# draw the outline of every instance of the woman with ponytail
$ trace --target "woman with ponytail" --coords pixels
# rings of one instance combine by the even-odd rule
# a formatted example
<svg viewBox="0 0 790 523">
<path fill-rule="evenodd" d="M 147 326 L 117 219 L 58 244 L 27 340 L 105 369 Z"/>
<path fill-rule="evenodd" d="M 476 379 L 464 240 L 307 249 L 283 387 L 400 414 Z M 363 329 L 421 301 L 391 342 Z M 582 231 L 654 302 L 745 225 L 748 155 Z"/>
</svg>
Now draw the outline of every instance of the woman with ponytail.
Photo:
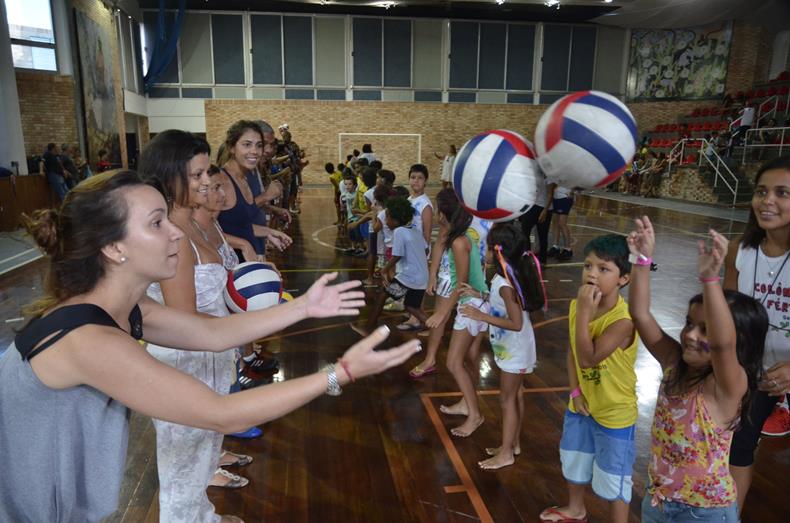
<svg viewBox="0 0 790 523">
<path fill-rule="evenodd" d="M 496 224 L 489 233 L 487 263 L 495 267 L 496 273 L 491 282 L 490 296 L 476 291 L 467 285 L 463 286 L 462 295 L 482 298 L 488 305 L 489 312 L 485 313 L 485 307 L 478 308 L 468 304 L 461 307 L 460 312 L 471 319 L 489 324 L 489 336 L 496 363 L 502 372 L 500 380 L 500 402 L 503 413 L 502 445 L 495 448 L 486 448 L 486 453 L 491 457 L 477 463 L 484 469 L 496 469 L 513 464 L 516 455 L 520 454 L 518 433 L 522 423 L 524 408 L 523 398 L 519 391 L 525 374 L 531 374 L 536 364 L 535 337 L 528 313 L 546 306 L 547 302 L 540 271 L 540 265 L 534 253 L 525 250 L 525 239 L 519 227 L 512 223 Z"/>
<path fill-rule="evenodd" d="M 415 340 L 392 350 L 372 351 L 387 338 L 388 329 L 382 327 L 347 351 L 336 364 L 306 376 L 229 395 L 218 394 L 201 381 L 152 357 L 136 340 L 187 350 L 222 352 L 279 331 L 306 318 L 356 315 L 365 295 L 356 290 L 361 282 L 330 283 L 338 274 L 325 274 L 300 298 L 268 309 L 221 317 L 191 313 L 161 304 L 145 296 L 150 283 L 175 277 L 179 263 L 179 244 L 184 234 L 168 217 L 168 204 L 160 192 L 143 182 L 137 173 L 128 171 L 92 176 L 68 192 L 59 211 L 39 211 L 27 220 L 27 229 L 49 256 L 44 297 L 26 311 L 31 319 L 0 358 L 0 461 L 4 466 L 0 479 L 0 521 L 99 522 L 116 510 L 125 467 L 130 408 L 153 418 L 228 434 L 281 417 L 323 394 L 339 395 L 341 386 L 402 363 L 419 348 Z M 234 516 L 222 516 L 225 523 L 242 521 Z"/>
</svg>

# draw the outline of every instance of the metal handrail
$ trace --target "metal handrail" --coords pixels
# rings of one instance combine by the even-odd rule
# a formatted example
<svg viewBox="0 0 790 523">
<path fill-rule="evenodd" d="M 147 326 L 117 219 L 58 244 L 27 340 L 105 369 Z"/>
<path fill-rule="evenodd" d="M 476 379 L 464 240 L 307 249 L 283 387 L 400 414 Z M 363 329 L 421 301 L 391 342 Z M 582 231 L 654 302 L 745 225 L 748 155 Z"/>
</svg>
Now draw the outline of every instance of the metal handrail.
<svg viewBox="0 0 790 523">
<path fill-rule="evenodd" d="M 680 159 L 679 165 L 685 156 L 686 142 L 699 142 L 698 155 L 698 166 L 701 166 L 703 161 L 707 162 L 712 168 L 714 172 L 714 188 L 716 188 L 720 177 L 722 182 L 729 190 L 733 195 L 733 205 L 735 205 L 737 198 L 739 179 L 731 170 L 714 148 L 712 151 L 712 157 L 708 157 L 705 153 L 705 150 L 711 142 L 704 138 L 684 138 L 679 141 L 671 150 L 668 156 L 668 161 L 667 174 L 670 173 L 673 161 L 676 157 Z M 728 181 L 722 173 L 727 173 L 734 183 L 734 187 Z M 679 148 L 680 154 L 675 153 Z"/>
<path fill-rule="evenodd" d="M 772 127 L 768 128 L 753 128 L 746 131 L 743 144 L 744 150 L 742 164 L 745 164 L 746 158 L 745 150 L 749 148 L 779 147 L 779 154 L 781 157 L 784 146 L 790 148 L 790 144 L 785 144 L 785 136 L 790 134 L 790 127 Z M 767 144 L 750 143 L 750 135 L 752 136 L 763 131 L 779 131 L 780 133 L 779 143 Z"/>
<path fill-rule="evenodd" d="M 778 105 L 779 99 L 777 95 L 773 95 L 766 99 L 755 108 L 755 118 L 754 125 L 759 127 L 759 122 L 764 118 L 768 116 L 775 116 Z M 745 108 L 739 112 L 738 117 L 731 122 L 729 128 L 730 132 L 731 132 L 741 126 L 742 117 Z M 763 112 L 763 107 L 767 104 L 769 104 L 773 101 L 773 107 L 766 112 Z"/>
</svg>

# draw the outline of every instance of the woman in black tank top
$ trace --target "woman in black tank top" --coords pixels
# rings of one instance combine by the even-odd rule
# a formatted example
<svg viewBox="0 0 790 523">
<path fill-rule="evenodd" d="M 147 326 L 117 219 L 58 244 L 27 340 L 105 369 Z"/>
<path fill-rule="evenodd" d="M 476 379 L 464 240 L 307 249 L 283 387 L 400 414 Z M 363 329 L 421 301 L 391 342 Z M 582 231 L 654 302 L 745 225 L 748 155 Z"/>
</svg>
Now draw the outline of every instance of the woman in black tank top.
<svg viewBox="0 0 790 523">
<path fill-rule="evenodd" d="M 383 327 L 348 350 L 336 365 L 314 374 L 222 397 L 197 380 L 155 360 L 140 346 L 134 335 L 159 345 L 194 350 L 223 351 L 272 334 L 305 318 L 356 315 L 364 302 L 358 281 L 330 285 L 336 274 L 323 275 L 304 295 L 277 307 L 220 318 L 204 317 L 163 306 L 144 296 L 148 284 L 174 276 L 178 262 L 178 244 L 183 234 L 168 218 L 166 198 L 132 172 L 105 173 L 87 179 L 69 193 L 60 209 L 39 211 L 27 219 L 28 230 L 50 257 L 44 297 L 27 309 L 35 319 L 18 336 L 15 344 L 0 357 L 0 458 L 5 466 L 0 478 L 0 521 L 97 521 L 114 511 L 123 472 L 126 435 L 124 404 L 150 417 L 225 433 L 234 432 L 280 417 L 326 392 L 335 394 L 350 381 L 399 365 L 419 348 L 416 340 L 386 351 L 372 351 L 389 333 Z M 112 461 L 95 466 L 90 457 L 99 452 L 106 456 L 117 444 Z M 71 430 L 41 430 L 48 420 L 63 420 Z M 30 456 L 53 456 L 46 465 L 30 467 Z M 37 331 L 54 333 L 55 338 L 38 340 Z M 24 460 L 18 459 L 20 448 L 25 448 Z"/>
</svg>

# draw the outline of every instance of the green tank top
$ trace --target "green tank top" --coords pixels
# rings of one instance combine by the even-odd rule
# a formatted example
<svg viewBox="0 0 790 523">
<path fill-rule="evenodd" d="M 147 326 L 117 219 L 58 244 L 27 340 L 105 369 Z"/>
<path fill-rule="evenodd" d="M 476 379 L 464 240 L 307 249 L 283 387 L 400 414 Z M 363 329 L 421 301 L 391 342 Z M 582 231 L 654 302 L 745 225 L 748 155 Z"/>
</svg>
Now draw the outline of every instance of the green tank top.
<svg viewBox="0 0 790 523">
<path fill-rule="evenodd" d="M 488 289 L 486 283 L 483 268 L 480 262 L 480 254 L 478 249 L 479 241 L 479 233 L 471 227 L 465 232 L 465 236 L 470 243 L 469 262 L 469 275 L 468 282 L 471 287 L 480 292 L 487 292 Z M 450 268 L 451 285 L 453 289 L 457 288 L 457 280 L 454 256 L 451 248 L 447 249 Z M 460 303 L 468 301 L 468 298 L 461 298 Z"/>
</svg>

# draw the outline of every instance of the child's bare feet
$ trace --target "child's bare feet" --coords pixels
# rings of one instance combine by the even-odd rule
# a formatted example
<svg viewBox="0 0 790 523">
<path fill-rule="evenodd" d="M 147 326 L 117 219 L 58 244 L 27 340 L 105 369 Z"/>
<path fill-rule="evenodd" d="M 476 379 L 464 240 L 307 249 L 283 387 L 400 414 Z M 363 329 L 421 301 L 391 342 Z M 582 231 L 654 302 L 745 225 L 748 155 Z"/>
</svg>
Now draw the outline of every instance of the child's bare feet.
<svg viewBox="0 0 790 523">
<path fill-rule="evenodd" d="M 485 449 L 486 454 L 490 456 L 495 456 L 501 452 L 502 447 L 494 447 L 496 448 L 489 447 Z M 516 456 L 520 455 L 521 451 L 520 446 L 516 445 L 513 449 L 513 455 Z"/>
<path fill-rule="evenodd" d="M 484 421 L 484 417 L 480 415 L 476 418 L 468 417 L 466 421 L 461 425 L 452 429 L 451 430 L 451 434 L 457 437 L 467 437 L 471 435 Z"/>
<path fill-rule="evenodd" d="M 460 401 L 454 404 L 450 405 L 441 405 L 439 410 L 443 413 L 450 415 L 459 415 L 468 416 L 468 409 L 465 400 L 461 399 Z"/>
<path fill-rule="evenodd" d="M 514 453 L 512 452 L 499 452 L 492 457 L 477 463 L 481 469 L 488 470 L 493 470 L 514 464 Z"/>
</svg>

